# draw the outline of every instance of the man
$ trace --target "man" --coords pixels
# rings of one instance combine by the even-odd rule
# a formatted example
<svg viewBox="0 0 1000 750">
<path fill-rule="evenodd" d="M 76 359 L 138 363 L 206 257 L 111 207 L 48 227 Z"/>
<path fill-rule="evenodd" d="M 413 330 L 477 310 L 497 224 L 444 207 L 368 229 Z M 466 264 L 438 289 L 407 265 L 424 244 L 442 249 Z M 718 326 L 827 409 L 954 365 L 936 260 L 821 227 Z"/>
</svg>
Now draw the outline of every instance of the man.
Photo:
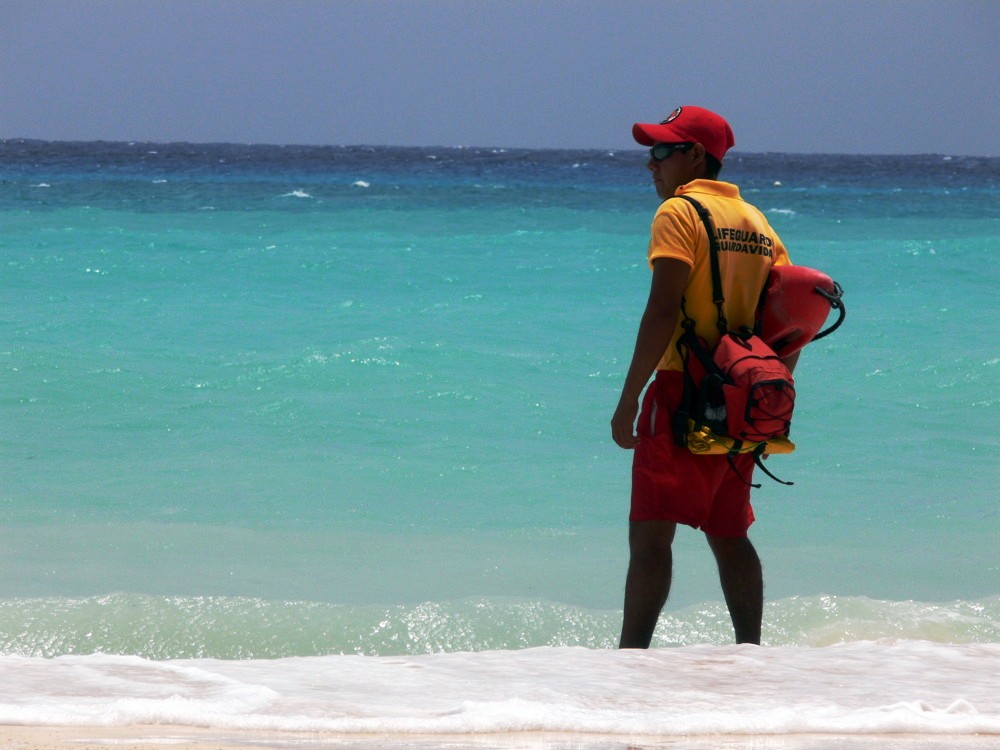
<svg viewBox="0 0 1000 750">
<path fill-rule="evenodd" d="M 634 449 L 629 537 L 630 555 L 620 647 L 647 648 L 669 592 L 672 572 L 671 546 L 678 522 L 703 530 L 717 561 L 723 591 L 738 641 L 759 644 L 763 604 L 762 565 L 746 533 L 754 518 L 748 494 L 754 462 L 748 453 L 735 458 L 735 471 L 724 455 L 696 455 L 675 442 L 670 418 L 682 398 L 683 362 L 675 344 L 681 332 L 682 308 L 696 322 L 696 331 L 712 348 L 718 342 L 717 309 L 713 303 L 708 236 L 694 206 L 674 195 L 690 195 L 711 213 L 719 242 L 725 314 L 731 330 L 753 324 L 755 309 L 772 264 L 789 264 L 785 248 L 760 211 L 741 199 L 737 186 L 717 180 L 725 154 L 735 144 L 731 128 L 721 116 L 700 107 L 683 106 L 657 124 L 636 123 L 632 135 L 638 143 L 652 148 L 648 167 L 662 203 L 653 219 L 648 257 L 652 272 L 651 290 L 638 330 L 634 353 L 611 425 L 613 439 L 621 448 Z M 645 395 L 640 415 L 639 397 L 654 371 L 656 376 Z M 797 354 L 784 360 L 793 368 Z"/>
</svg>

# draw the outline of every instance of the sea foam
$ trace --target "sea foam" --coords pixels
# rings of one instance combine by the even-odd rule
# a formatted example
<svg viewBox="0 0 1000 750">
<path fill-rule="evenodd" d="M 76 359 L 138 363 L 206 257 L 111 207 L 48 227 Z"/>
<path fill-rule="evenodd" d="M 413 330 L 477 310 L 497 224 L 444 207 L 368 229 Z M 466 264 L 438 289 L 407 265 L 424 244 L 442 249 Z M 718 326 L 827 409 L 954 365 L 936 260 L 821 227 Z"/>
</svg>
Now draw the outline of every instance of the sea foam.
<svg viewBox="0 0 1000 750">
<path fill-rule="evenodd" d="M 1000 697 L 994 676 L 1000 672 L 1000 644 L 944 645 L 918 641 L 883 640 L 814 648 L 705 645 L 647 651 L 594 650 L 577 647 L 433 654 L 411 657 L 334 656 L 275 660 L 153 662 L 130 656 L 66 656 L 48 660 L 19 657 L 0 657 L 0 724 L 89 725 L 165 724 L 225 728 L 404 734 L 417 733 L 549 732 L 652 736 L 912 733 L 947 735 L 1000 734 Z"/>
</svg>

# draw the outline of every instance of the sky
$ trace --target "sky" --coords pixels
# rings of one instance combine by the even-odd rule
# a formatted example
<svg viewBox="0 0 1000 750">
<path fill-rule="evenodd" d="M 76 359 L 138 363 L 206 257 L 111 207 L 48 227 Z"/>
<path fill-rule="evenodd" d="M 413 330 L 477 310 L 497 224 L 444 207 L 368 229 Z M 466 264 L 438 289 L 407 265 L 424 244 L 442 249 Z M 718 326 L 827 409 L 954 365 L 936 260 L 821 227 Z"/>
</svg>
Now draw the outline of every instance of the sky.
<svg viewBox="0 0 1000 750">
<path fill-rule="evenodd" d="M 631 124 L 660 120 L 678 105 L 703 105 L 727 117 L 736 132 L 736 151 L 869 154 L 932 153 L 1000 156 L 1000 2 L 993 0 L 685 0 L 421 0 L 0 0 L 0 138 L 348 145 L 453 146 L 528 148 L 632 148 Z"/>
</svg>

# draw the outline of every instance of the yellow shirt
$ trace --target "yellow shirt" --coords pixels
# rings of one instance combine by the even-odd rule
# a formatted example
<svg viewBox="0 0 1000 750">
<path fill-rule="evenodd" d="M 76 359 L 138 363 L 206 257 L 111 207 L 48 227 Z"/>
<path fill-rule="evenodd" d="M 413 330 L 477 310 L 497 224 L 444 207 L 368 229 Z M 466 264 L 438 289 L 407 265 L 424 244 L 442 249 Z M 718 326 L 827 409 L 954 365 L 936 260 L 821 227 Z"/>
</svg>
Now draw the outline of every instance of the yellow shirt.
<svg viewBox="0 0 1000 750">
<path fill-rule="evenodd" d="M 753 325 L 757 304 L 771 265 L 790 265 L 786 249 L 761 212 L 741 198 L 737 186 L 721 181 L 698 179 L 679 187 L 675 195 L 688 194 L 708 209 L 716 229 L 725 311 L 730 330 Z M 689 264 L 691 271 L 684 295 L 687 314 L 696 321 L 696 331 L 712 348 L 718 340 L 717 311 L 713 302 L 709 244 L 702 222 L 693 206 L 686 201 L 671 199 L 662 203 L 653 220 L 648 255 L 650 267 L 657 258 L 674 258 Z M 657 369 L 682 370 L 683 365 L 675 344 L 681 333 L 682 314 L 669 345 Z"/>
</svg>

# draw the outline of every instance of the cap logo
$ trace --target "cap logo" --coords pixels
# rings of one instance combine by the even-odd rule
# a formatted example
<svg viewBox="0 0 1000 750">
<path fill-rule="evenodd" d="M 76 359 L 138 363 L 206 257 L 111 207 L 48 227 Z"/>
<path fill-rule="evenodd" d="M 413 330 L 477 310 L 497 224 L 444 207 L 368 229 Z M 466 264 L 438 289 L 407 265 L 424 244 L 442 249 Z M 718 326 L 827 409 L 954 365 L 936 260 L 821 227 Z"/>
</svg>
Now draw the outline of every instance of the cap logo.
<svg viewBox="0 0 1000 750">
<path fill-rule="evenodd" d="M 659 123 L 662 125 L 668 124 L 680 116 L 683 108 L 679 106 L 664 119 Z"/>
</svg>

